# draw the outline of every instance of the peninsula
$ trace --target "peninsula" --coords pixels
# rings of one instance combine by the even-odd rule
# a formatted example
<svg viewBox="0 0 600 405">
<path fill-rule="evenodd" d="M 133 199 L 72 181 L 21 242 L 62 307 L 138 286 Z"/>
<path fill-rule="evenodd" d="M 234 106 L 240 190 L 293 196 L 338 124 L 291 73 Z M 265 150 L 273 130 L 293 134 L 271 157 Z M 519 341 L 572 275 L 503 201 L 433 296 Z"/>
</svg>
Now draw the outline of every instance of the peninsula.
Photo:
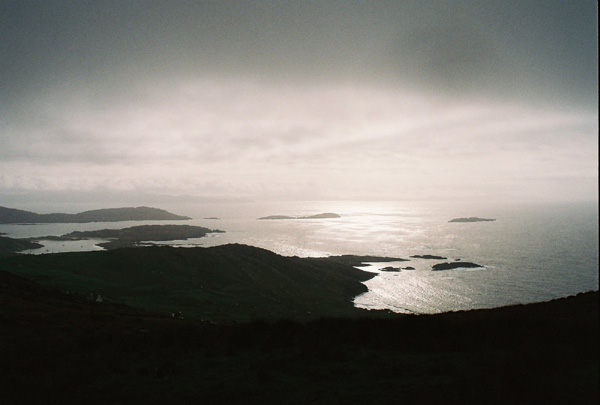
<svg viewBox="0 0 600 405">
<path fill-rule="evenodd" d="M 76 231 L 60 236 L 49 236 L 37 238 L 31 238 L 30 241 L 51 240 L 58 240 L 69 241 L 91 239 L 110 239 L 106 242 L 96 244 L 107 249 L 112 249 L 130 247 L 137 247 L 140 242 L 149 241 L 161 241 L 184 240 L 192 238 L 200 238 L 205 236 L 210 233 L 222 233 L 225 231 L 217 230 L 212 230 L 204 227 L 185 225 L 142 225 L 119 229 L 105 229 L 89 231 Z"/>
<path fill-rule="evenodd" d="M 142 206 L 140 207 L 128 207 L 91 210 L 75 214 L 58 213 L 44 214 L 4 207 L 0 207 L 0 224 L 18 224 L 26 223 L 30 224 L 39 223 L 79 223 L 102 222 L 137 221 L 156 220 L 187 220 L 191 219 L 190 217 L 173 214 L 165 210 L 149 207 Z"/>
</svg>

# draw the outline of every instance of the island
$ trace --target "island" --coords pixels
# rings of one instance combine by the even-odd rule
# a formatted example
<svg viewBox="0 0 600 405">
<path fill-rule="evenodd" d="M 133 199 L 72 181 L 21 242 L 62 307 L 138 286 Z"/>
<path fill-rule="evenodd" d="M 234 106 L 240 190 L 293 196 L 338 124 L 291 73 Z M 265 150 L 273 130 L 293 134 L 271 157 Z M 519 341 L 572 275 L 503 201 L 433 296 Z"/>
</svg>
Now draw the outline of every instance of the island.
<svg viewBox="0 0 600 405">
<path fill-rule="evenodd" d="M 140 242 L 149 241 L 160 241 L 183 240 L 203 237 L 210 233 L 222 233 L 225 231 L 217 230 L 213 230 L 203 227 L 187 225 L 142 225 L 119 229 L 105 229 L 90 231 L 76 231 L 60 236 L 49 236 L 37 238 L 30 238 L 31 241 L 50 240 L 59 240 L 68 241 L 92 239 L 110 239 L 106 242 L 96 244 L 106 249 L 112 249 L 128 247 L 136 247 Z"/>
<path fill-rule="evenodd" d="M 258 218 L 260 220 L 271 220 L 294 219 L 328 219 L 341 218 L 340 214 L 332 213 L 320 213 L 322 214 L 317 214 L 309 216 L 300 216 L 296 217 L 294 216 L 278 215 L 274 215 Z"/>
<path fill-rule="evenodd" d="M 446 257 L 431 255 L 412 255 L 411 258 L 430 259 L 440 260 L 444 260 L 448 259 Z"/>
<path fill-rule="evenodd" d="M 400 272 L 402 268 L 398 267 L 386 266 L 388 267 L 381 268 L 380 271 L 385 272 Z"/>
<path fill-rule="evenodd" d="M 464 262 L 460 261 L 462 262 L 449 262 L 436 264 L 432 266 L 432 270 L 434 271 L 447 270 L 461 268 L 483 268 L 484 266 L 474 263 L 468 262 Z"/>
<path fill-rule="evenodd" d="M 466 218 L 456 218 L 449 221 L 447 222 L 453 223 L 457 223 L 480 222 L 489 222 L 496 221 L 496 219 L 486 218 L 473 217 L 470 217 Z"/>
<path fill-rule="evenodd" d="M 331 256 L 327 258 L 327 260 L 344 264 L 354 266 L 363 266 L 369 262 L 375 263 L 390 262 L 409 261 L 407 259 L 390 257 L 385 257 L 365 255 L 342 255 L 338 256 Z"/>
<path fill-rule="evenodd" d="M 308 216 L 299 217 L 299 219 L 327 219 L 340 218 L 342 217 L 338 214 L 334 213 L 323 213 L 319 214 Z"/>
<path fill-rule="evenodd" d="M 56 223 L 79 223 L 102 222 L 136 221 L 159 220 L 188 220 L 192 218 L 185 216 L 177 215 L 161 209 L 142 206 L 140 207 L 132 207 L 114 208 L 91 210 L 75 214 L 58 213 L 44 214 L 4 207 L 0 207 L 0 224 L 17 224 Z"/>
</svg>

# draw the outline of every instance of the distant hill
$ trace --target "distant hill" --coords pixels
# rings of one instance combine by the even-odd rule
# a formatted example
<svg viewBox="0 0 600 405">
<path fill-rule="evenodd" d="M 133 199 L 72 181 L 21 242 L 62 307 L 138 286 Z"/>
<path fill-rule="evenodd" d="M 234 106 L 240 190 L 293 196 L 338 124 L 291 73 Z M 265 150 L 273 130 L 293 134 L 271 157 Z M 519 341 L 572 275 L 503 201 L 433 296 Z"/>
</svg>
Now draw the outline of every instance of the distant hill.
<svg viewBox="0 0 600 405">
<path fill-rule="evenodd" d="M 0 224 L 29 223 L 78 223 L 101 222 L 137 221 L 154 220 L 187 220 L 191 219 L 190 217 L 177 215 L 161 209 L 141 206 L 143 207 L 133 207 L 115 208 L 92 210 L 74 214 L 57 213 L 47 214 L 38 214 L 33 212 L 4 207 L 0 207 Z"/>
</svg>

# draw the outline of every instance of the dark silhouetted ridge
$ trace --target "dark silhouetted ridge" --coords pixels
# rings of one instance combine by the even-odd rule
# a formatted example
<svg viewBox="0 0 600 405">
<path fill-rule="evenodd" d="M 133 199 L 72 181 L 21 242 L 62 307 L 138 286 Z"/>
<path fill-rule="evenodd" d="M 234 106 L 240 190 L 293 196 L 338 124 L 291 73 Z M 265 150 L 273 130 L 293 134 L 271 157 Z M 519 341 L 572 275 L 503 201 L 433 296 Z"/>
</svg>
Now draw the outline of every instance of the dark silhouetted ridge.
<svg viewBox="0 0 600 405">
<path fill-rule="evenodd" d="M 258 320 L 241 324 L 211 324 L 170 315 L 161 316 L 105 300 L 98 303 L 95 294 L 90 297 L 46 288 L 14 274 L 0 271 L 0 362 L 3 371 L 0 386 L 3 403 L 94 403 L 390 403 L 478 403 L 495 404 L 518 403 L 595 403 L 598 395 L 598 291 L 548 302 L 492 309 L 421 316 L 409 315 L 383 319 L 367 318 L 326 318 L 305 322 L 286 320 L 271 322 Z M 257 253 L 243 245 L 208 251 L 207 261 L 236 257 L 246 258 Z M 106 252 L 117 260 L 141 249 Z M 267 266 L 278 258 L 265 254 L 260 260 Z M 236 295 L 225 289 L 221 294 Z"/>
<path fill-rule="evenodd" d="M 272 319 L 289 318 L 304 320 L 327 316 L 346 316 L 361 315 L 364 311 L 354 307 L 352 302 L 354 297 L 368 290 L 362 282 L 375 276 L 344 264 L 325 259 L 315 260 L 281 256 L 267 250 L 244 245 L 234 244 L 205 248 L 142 247 L 104 251 L 61 253 L 40 256 L 28 255 L 0 259 L 0 268 L 25 276 L 51 287 L 76 291 L 82 294 L 97 293 L 111 300 L 144 309 L 163 312 L 182 311 L 185 316 L 214 321 L 245 321 L 256 318 Z"/>
</svg>

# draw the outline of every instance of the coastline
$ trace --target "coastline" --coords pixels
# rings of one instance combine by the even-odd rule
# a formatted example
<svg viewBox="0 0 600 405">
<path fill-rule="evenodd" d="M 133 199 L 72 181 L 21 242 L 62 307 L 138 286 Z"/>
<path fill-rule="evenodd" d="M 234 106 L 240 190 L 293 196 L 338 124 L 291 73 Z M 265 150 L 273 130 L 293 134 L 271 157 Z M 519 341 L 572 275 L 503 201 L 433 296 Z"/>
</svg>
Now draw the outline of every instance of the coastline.
<svg viewBox="0 0 600 405">
<path fill-rule="evenodd" d="M 544 402 L 593 403 L 598 391 L 598 291 L 542 303 L 434 315 L 394 316 L 384 319 L 357 317 L 322 318 L 304 322 L 287 319 L 276 321 L 256 320 L 239 324 L 217 324 L 161 315 L 115 303 L 91 301 L 83 297 L 49 289 L 12 274 L 0 272 L 2 306 L 0 310 L 0 362 L 9 370 L 0 381 L 3 397 L 10 403 L 34 403 L 49 398 L 67 403 L 106 403 L 118 401 L 153 403 L 200 401 L 207 403 L 243 403 L 310 402 L 316 399 L 332 403 L 463 402 L 471 403 Z"/>
<path fill-rule="evenodd" d="M 170 206 L 165 208 L 199 219 L 183 223 L 188 225 L 224 229 L 226 233 L 210 234 L 206 237 L 180 242 L 176 245 L 211 247 L 234 243 L 241 243 L 266 249 L 284 256 L 317 257 L 356 254 L 408 258 L 411 262 L 401 265 L 402 271 L 380 276 L 366 282 L 371 286 L 384 289 L 379 296 L 367 295 L 371 302 L 376 299 L 384 309 L 405 308 L 418 313 L 436 313 L 445 311 L 495 307 L 517 303 L 539 302 L 597 288 L 597 210 L 590 206 L 554 207 L 540 205 L 543 209 L 521 206 L 503 210 L 484 207 L 441 209 L 413 207 L 407 210 L 403 203 L 375 203 L 304 202 L 300 203 L 246 204 L 206 204 L 199 207 Z M 145 225 L 142 222 L 70 225 L 0 226 L 6 237 L 25 238 L 52 235 L 60 236 L 76 231 L 89 231 Z M 409 256 L 434 256 L 480 264 L 484 269 L 447 270 L 435 276 L 429 271 L 436 262 Z M 343 218 L 332 220 L 282 221 L 256 221 L 258 217 L 271 212 L 307 216 L 320 212 L 339 212 Z M 55 241 L 34 253 L 99 249 L 90 241 Z M 465 214 L 487 216 L 499 219 L 495 222 L 467 224 L 448 224 L 446 220 Z M 222 218 L 217 222 L 201 219 L 210 216 Z M 161 225 L 165 222 L 155 221 L 148 224 Z M 375 285 L 378 278 L 382 285 Z"/>
</svg>

